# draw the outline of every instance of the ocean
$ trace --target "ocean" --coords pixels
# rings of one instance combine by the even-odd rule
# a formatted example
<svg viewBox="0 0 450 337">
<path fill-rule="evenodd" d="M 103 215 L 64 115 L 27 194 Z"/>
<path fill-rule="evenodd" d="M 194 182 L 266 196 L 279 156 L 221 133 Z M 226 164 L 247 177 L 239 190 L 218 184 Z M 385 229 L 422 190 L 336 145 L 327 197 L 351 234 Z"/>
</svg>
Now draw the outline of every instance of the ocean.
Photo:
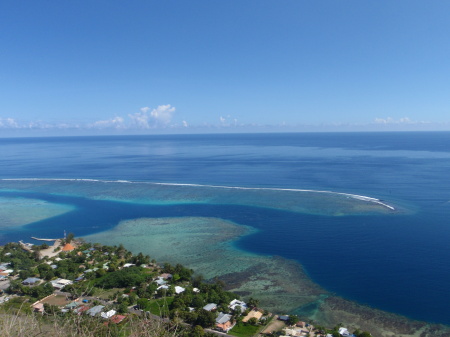
<svg viewBox="0 0 450 337">
<path fill-rule="evenodd" d="M 217 219 L 246 228 L 247 232 L 240 234 L 226 246 L 236 254 L 249 254 L 262 257 L 279 257 L 300 263 L 311 280 L 329 293 L 375 308 L 423 321 L 450 324 L 449 310 L 450 256 L 450 179 L 450 132 L 382 132 L 378 133 L 301 133 L 126 136 L 37 138 L 0 138 L 0 230 L 0 243 L 21 239 L 31 243 L 30 237 L 61 237 L 63 229 L 81 236 L 108 234 L 109 240 L 123 221 L 134 219 L 165 219 L 174 224 L 175 219 L 190 219 L 192 227 L 197 219 Z M 305 313 L 306 309 L 299 305 L 294 312 Z"/>
</svg>

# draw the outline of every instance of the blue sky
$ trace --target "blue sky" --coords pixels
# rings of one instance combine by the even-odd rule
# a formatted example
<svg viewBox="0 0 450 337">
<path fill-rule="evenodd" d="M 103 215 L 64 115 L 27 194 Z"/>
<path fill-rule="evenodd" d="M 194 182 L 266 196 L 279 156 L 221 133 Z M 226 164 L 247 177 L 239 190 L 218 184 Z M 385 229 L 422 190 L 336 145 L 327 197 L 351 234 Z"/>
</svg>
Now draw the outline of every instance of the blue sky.
<svg viewBox="0 0 450 337">
<path fill-rule="evenodd" d="M 10 1 L 0 3 L 0 135 L 57 132 L 81 134 L 126 133 L 288 131 L 429 130 L 450 130 L 450 42 L 450 1 L 355 1 L 243 0 L 113 1 Z"/>
</svg>

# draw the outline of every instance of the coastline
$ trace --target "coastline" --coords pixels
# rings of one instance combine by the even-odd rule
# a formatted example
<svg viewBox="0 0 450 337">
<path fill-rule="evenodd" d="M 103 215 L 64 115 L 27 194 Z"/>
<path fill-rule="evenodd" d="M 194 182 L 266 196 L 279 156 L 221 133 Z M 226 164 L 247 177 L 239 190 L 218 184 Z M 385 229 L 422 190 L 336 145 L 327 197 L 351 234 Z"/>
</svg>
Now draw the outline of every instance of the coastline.
<svg viewBox="0 0 450 337">
<path fill-rule="evenodd" d="M 198 225 L 198 218 L 190 224 L 190 234 L 198 240 L 196 246 L 189 242 L 183 249 L 183 242 L 173 238 L 167 239 L 175 242 L 177 251 L 187 253 L 176 256 L 172 254 L 167 256 L 174 263 L 180 262 L 188 266 L 182 259 L 190 260 L 196 271 L 212 277 L 219 275 L 235 290 L 245 296 L 251 294 L 256 297 L 260 295 L 262 303 L 268 303 L 267 307 L 294 312 L 310 307 L 314 309 L 311 315 L 312 319 L 319 319 L 333 324 L 349 322 L 347 326 L 353 326 L 352 323 L 359 322 L 361 328 L 376 332 L 376 336 L 410 336 L 418 333 L 424 336 L 443 336 L 449 331 L 447 326 L 430 325 L 364 306 L 332 295 L 312 282 L 301 266 L 297 262 L 276 257 L 253 254 L 238 250 L 232 244 L 240 237 L 254 232 L 253 228 L 219 219 L 214 220 L 217 226 L 211 226 L 209 218 L 203 227 Z M 52 193 L 56 195 L 75 191 L 74 195 L 81 195 L 86 198 L 96 200 L 113 200 L 118 196 L 122 202 L 127 199 L 134 203 L 138 200 L 146 204 L 151 204 L 151 200 L 138 198 L 149 191 L 134 190 L 124 195 L 119 194 L 116 183 L 99 185 L 97 181 L 85 181 L 79 187 L 80 181 L 68 181 L 60 186 L 55 181 L 43 181 L 27 181 L 18 190 L 27 190 L 34 184 L 33 190 L 42 193 Z M 216 251 L 212 250 L 213 255 L 220 256 L 225 250 L 229 253 L 227 261 L 232 261 L 232 264 L 221 264 L 218 273 L 215 265 L 211 266 L 211 261 L 205 261 L 205 250 L 216 245 Z M 108 240 L 114 237 L 119 244 L 127 240 L 123 228 L 116 227 L 98 234 L 113 234 Z M 170 235 L 178 230 L 187 217 L 171 219 L 172 228 L 165 235 Z M 147 244 L 141 231 L 127 237 L 133 240 L 137 238 L 141 240 L 136 251 L 141 251 Z M 370 208 L 366 207 L 367 202 L 357 203 L 357 213 L 374 210 L 371 203 Z M 196 194 L 190 197 L 197 202 L 216 200 L 209 195 L 198 201 Z M 343 201 L 343 205 L 338 205 L 337 210 L 347 207 L 350 202 L 338 195 L 338 200 Z M 164 218 L 162 222 L 153 226 L 163 228 L 168 218 Z M 163 194 L 165 202 L 176 202 Z M 176 196 L 176 200 L 185 197 L 186 192 Z M 199 251 L 191 252 L 195 246 L 203 248 Z M 152 233 L 154 237 L 163 238 L 162 234 Z M 216 231 L 208 236 L 208 228 Z M 132 250 L 131 241 L 125 246 Z M 331 214 L 339 215 L 334 208 Z M 143 219 L 132 219 L 130 223 Z M 173 190 L 164 191 L 170 195 Z M 375 210 L 380 211 L 380 207 L 376 205 Z M 167 247 L 159 246 L 160 251 Z M 222 228 L 219 233 L 217 236 L 218 228 Z M 117 228 L 123 231 L 114 232 Z M 214 236 L 217 241 L 211 241 Z M 263 203 L 270 201 L 266 198 Z M 198 227 L 194 231 L 196 222 Z M 307 205 L 314 206 L 313 202 Z M 145 226 L 149 225 L 146 219 Z M 187 199 L 182 200 L 187 204 Z M 292 207 L 289 203 L 286 207 Z M 135 183 L 139 186 L 144 184 Z M 429 333 L 433 329 L 433 333 Z"/>
<path fill-rule="evenodd" d="M 123 221 L 113 229 L 84 237 L 87 241 L 114 244 L 123 243 L 126 248 L 136 252 L 140 250 L 161 262 L 178 263 L 185 265 L 208 278 L 218 277 L 226 283 L 230 291 L 236 292 L 242 296 L 258 298 L 262 306 L 273 312 L 280 313 L 294 313 L 329 326 L 333 326 L 339 323 L 354 329 L 358 328 L 371 331 L 373 336 L 386 337 L 398 337 L 415 336 L 419 337 L 446 336 L 450 333 L 450 327 L 411 320 L 405 317 L 373 308 L 333 295 L 313 282 L 298 262 L 275 256 L 262 256 L 238 250 L 232 244 L 241 237 L 253 233 L 254 229 L 219 219 L 209 218 L 190 218 L 136 219 Z M 169 241 L 173 249 L 168 253 L 161 248 Z"/>
</svg>

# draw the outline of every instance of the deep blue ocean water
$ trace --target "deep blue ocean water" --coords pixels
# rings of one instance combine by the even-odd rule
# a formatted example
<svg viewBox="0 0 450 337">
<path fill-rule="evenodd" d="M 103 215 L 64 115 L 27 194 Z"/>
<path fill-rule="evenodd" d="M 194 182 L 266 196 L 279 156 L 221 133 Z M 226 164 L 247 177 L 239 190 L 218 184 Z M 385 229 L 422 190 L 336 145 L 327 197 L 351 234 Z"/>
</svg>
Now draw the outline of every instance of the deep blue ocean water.
<svg viewBox="0 0 450 337">
<path fill-rule="evenodd" d="M 395 215 L 318 216 L 250 206 L 198 204 L 145 206 L 134 204 L 96 200 L 67 195 L 63 197 L 41 193 L 30 194 L 37 198 L 77 205 L 77 211 L 29 225 L 21 230 L 4 233 L 7 240 L 22 239 L 25 232 L 32 232 L 38 228 L 49 236 L 56 235 L 62 221 L 79 236 L 113 227 L 122 219 L 144 216 L 215 216 L 260 228 L 258 233 L 242 238 L 237 244 L 238 248 L 261 254 L 277 255 L 298 260 L 306 269 L 312 279 L 331 292 L 371 306 L 417 319 L 450 324 L 449 301 L 450 266 L 450 222 L 450 132 L 405 132 L 401 133 L 333 133 L 192 135 L 38 138 L 0 139 L 0 178 L 82 178 L 253 187 L 266 187 L 329 190 L 379 198 L 406 211 Z M 24 196 L 23 192 L 0 191 L 0 196 Z"/>
</svg>

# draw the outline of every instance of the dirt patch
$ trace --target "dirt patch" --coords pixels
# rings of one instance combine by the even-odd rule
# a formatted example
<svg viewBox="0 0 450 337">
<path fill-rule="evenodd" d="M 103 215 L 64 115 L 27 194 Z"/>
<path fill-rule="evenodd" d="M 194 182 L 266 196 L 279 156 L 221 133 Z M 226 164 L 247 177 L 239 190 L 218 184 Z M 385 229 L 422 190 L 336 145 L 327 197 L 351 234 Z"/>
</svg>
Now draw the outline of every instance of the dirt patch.
<svg viewBox="0 0 450 337">
<path fill-rule="evenodd" d="M 52 296 L 40 302 L 42 303 L 46 303 L 52 305 L 59 306 L 59 307 L 67 305 L 67 304 L 71 302 L 65 298 L 67 297 L 60 295 L 55 295 L 57 296 Z"/>
<path fill-rule="evenodd" d="M 279 331 L 286 327 L 285 323 L 282 321 L 278 320 L 278 317 L 277 314 L 269 324 L 261 333 L 266 334 L 268 334 L 274 332 Z"/>
</svg>

